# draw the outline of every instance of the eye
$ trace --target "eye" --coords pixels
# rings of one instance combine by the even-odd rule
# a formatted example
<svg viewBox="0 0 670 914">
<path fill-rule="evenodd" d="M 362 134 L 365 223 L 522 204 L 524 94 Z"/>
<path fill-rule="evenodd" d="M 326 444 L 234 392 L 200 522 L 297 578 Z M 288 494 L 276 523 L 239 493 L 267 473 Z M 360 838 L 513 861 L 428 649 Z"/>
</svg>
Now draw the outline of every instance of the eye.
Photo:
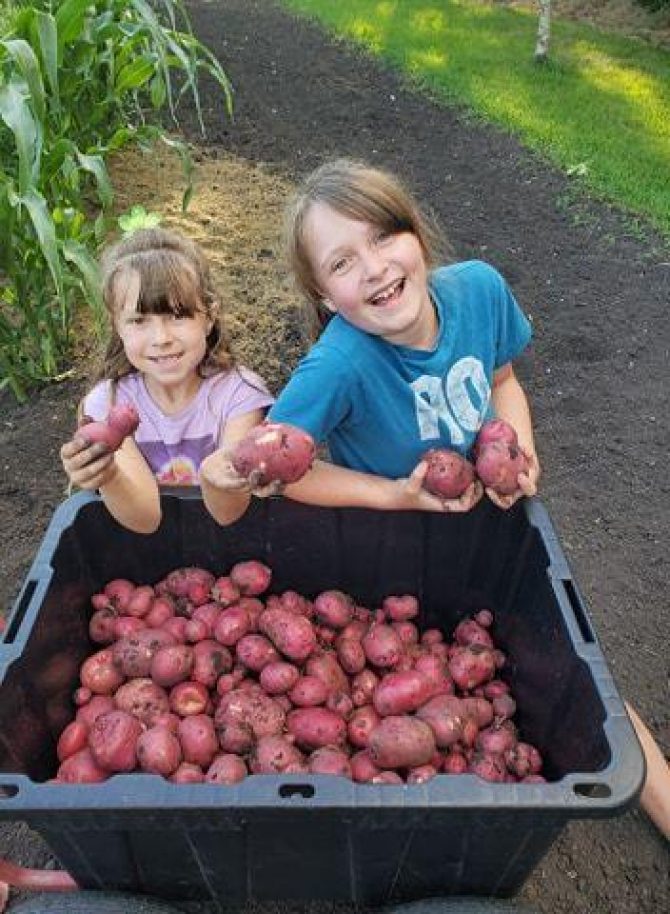
<svg viewBox="0 0 670 914">
<path fill-rule="evenodd" d="M 383 244 L 389 241 L 394 237 L 394 233 L 388 229 L 384 229 L 380 228 L 376 233 L 374 239 L 377 244 Z"/>
<path fill-rule="evenodd" d="M 345 272 L 350 263 L 350 258 L 346 257 L 340 257 L 331 264 L 331 273 L 341 274 L 341 273 Z"/>
</svg>

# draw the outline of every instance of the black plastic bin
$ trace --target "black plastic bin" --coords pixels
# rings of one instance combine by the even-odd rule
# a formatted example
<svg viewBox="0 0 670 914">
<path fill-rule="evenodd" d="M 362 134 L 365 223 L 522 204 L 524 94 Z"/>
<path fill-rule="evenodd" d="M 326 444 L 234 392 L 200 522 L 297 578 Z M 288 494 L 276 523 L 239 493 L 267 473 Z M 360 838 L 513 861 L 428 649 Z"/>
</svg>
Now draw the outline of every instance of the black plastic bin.
<svg viewBox="0 0 670 914">
<path fill-rule="evenodd" d="M 84 888 L 138 891 L 170 898 L 207 898 L 221 907 L 254 899 L 327 899 L 373 904 L 451 894 L 509 895 L 515 893 L 570 819 L 619 814 L 637 796 L 644 774 L 643 758 L 545 508 L 535 499 L 504 513 L 485 502 L 465 516 L 309 508 L 282 500 L 258 501 L 239 523 L 222 529 L 211 520 L 197 495 L 177 491 L 163 496 L 164 523 L 154 536 L 132 535 L 114 523 L 96 496 L 78 494 L 57 509 L 13 610 L 0 653 L 0 817 L 25 821 L 45 839 L 62 864 Z M 467 612 L 487 605 L 495 611 L 496 638 L 514 661 L 507 674 L 518 702 L 521 734 L 542 750 L 550 783 L 537 785 L 489 784 L 473 776 L 439 776 L 423 786 L 358 785 L 344 779 L 319 776 L 251 776 L 236 787 L 173 784 L 153 775 L 120 775 L 100 785 L 59 785 L 43 783 L 54 774 L 56 737 L 73 715 L 71 700 L 81 661 L 93 649 L 87 634 L 90 596 L 114 576 L 152 583 L 177 566 L 197 564 L 222 574 L 236 561 L 254 557 L 273 567 L 273 592 L 291 588 L 311 595 L 337 586 L 371 607 L 389 593 L 416 592 L 422 604 L 422 624 L 450 629 Z"/>
</svg>

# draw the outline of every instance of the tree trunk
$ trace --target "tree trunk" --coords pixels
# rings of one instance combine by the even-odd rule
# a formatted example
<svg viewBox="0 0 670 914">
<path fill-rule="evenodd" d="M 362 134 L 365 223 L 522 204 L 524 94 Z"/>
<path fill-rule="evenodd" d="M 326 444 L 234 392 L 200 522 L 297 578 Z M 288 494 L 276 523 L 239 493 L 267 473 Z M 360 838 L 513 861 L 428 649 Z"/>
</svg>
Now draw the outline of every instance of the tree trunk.
<svg viewBox="0 0 670 914">
<path fill-rule="evenodd" d="M 539 14 L 538 29 L 534 57 L 536 63 L 544 63 L 548 60 L 550 37 L 551 7 L 551 0 L 538 0 L 540 9 Z"/>
</svg>

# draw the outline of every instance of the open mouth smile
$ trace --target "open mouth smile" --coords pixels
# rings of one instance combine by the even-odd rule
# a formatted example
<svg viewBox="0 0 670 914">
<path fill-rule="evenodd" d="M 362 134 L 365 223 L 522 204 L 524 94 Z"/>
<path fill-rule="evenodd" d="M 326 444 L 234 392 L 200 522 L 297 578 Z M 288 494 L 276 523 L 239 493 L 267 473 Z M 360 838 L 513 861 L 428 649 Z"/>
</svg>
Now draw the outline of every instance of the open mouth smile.
<svg viewBox="0 0 670 914">
<path fill-rule="evenodd" d="M 376 293 L 367 300 L 372 306 L 381 307 L 386 306 L 397 299 L 403 291 L 406 279 L 402 278 L 395 281 L 382 290 Z"/>
</svg>

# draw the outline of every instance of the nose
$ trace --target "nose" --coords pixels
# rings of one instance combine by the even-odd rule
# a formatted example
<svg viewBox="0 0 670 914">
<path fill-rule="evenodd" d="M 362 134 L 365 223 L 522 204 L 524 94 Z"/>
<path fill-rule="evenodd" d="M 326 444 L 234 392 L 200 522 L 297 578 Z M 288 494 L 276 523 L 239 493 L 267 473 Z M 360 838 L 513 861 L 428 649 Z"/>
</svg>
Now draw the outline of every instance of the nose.
<svg viewBox="0 0 670 914">
<path fill-rule="evenodd" d="M 387 266 L 386 261 L 382 253 L 375 246 L 370 246 L 364 252 L 362 258 L 364 274 L 366 279 L 371 280 L 375 280 L 382 276 Z"/>
<path fill-rule="evenodd" d="M 152 340 L 154 345 L 163 346 L 167 344 L 171 341 L 172 337 L 171 329 L 172 323 L 167 315 L 158 314 L 154 316 L 152 323 Z"/>
</svg>

